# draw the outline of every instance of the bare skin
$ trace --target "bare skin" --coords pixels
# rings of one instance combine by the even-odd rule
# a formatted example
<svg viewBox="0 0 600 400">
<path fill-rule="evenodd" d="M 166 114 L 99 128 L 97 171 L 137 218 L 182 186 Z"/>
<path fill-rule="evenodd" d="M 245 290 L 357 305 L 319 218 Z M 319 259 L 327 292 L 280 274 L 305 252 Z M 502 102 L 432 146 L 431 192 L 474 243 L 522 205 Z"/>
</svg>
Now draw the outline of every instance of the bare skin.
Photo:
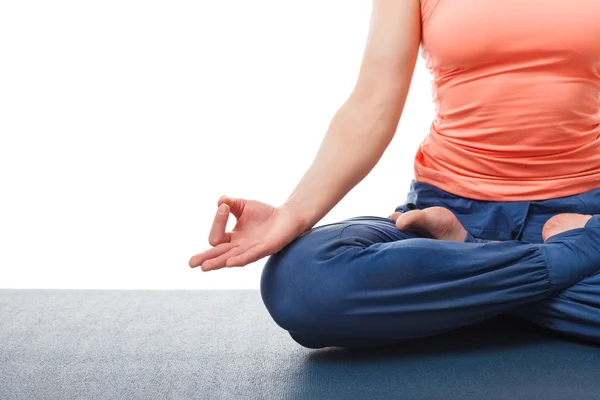
<svg viewBox="0 0 600 400">
<path fill-rule="evenodd" d="M 394 212 L 391 217 L 398 229 L 411 232 L 436 239 L 462 242 L 465 240 L 467 233 L 466 229 L 462 226 L 456 216 L 448 209 L 441 207 L 433 207 L 422 210 L 415 210 L 404 213 Z M 553 216 L 544 225 L 542 232 L 542 237 L 544 242 L 553 236 L 566 231 L 578 228 L 583 228 L 592 215 L 564 213 Z"/>
<path fill-rule="evenodd" d="M 578 228 L 583 228 L 588 221 L 593 215 L 566 213 L 562 213 L 554 216 L 547 221 L 544 226 L 542 231 L 542 235 L 544 242 L 551 237 L 557 234 L 570 230 Z"/>
<path fill-rule="evenodd" d="M 243 266 L 278 251 L 296 238 L 311 231 L 296 216 L 293 210 L 285 207 L 274 207 L 261 202 L 228 196 L 222 196 L 216 204 L 222 207 L 222 212 L 217 211 L 209 237 L 209 242 L 213 247 L 209 250 L 197 254 L 190 259 L 189 264 L 192 268 L 200 266 L 203 271 L 208 271 L 228 267 Z M 464 242 L 467 232 L 453 213 L 448 209 L 441 207 L 431 207 L 424 210 L 415 210 L 404 213 L 394 212 L 391 216 L 399 230 L 409 231 L 436 239 Z M 542 235 L 544 241 L 557 234 L 570 230 L 584 227 L 591 215 L 565 213 L 554 216 L 547 221 L 543 228 Z M 231 213 L 238 221 L 231 232 L 226 232 L 226 224 Z"/>
<path fill-rule="evenodd" d="M 221 195 L 216 204 L 221 207 L 215 216 L 208 240 L 209 248 L 192 256 L 189 261 L 190 267 L 208 271 L 233 267 L 242 267 L 277 252 L 296 238 L 305 234 L 319 221 L 354 187 L 367 175 L 378 162 L 394 136 L 405 105 L 421 44 L 421 0 L 373 0 L 370 28 L 355 87 L 347 99 L 335 114 L 313 162 L 284 204 L 277 207 L 258 201 Z M 431 208 L 426 210 L 406 212 L 401 219 L 399 213 L 394 216 L 399 229 L 420 231 L 423 235 L 446 240 L 465 241 L 466 231 L 451 212 L 442 208 Z M 544 229 L 544 240 L 562 231 L 582 227 L 590 217 L 574 214 L 564 214 L 548 221 Z M 226 232 L 226 225 L 231 213 L 237 220 L 231 232 Z"/>
<path fill-rule="evenodd" d="M 419 0 L 373 0 L 371 15 L 367 38 L 355 86 L 345 101 L 334 115 L 313 161 L 283 205 L 275 207 L 260 201 L 222 196 L 217 202 L 223 213 L 216 215 L 209 236 L 209 248 L 191 257 L 188 264 L 193 268 L 200 266 L 204 272 L 231 267 L 242 267 L 278 251 L 295 238 L 307 232 L 314 226 L 353 188 L 366 177 L 380 159 L 397 131 L 399 120 L 404 108 L 420 48 L 421 36 L 421 8 Z M 236 217 L 237 223 L 231 232 L 225 232 L 225 225 L 230 214 Z"/>
<path fill-rule="evenodd" d="M 463 227 L 455 215 L 448 209 L 441 207 L 432 207 L 422 210 L 413 210 L 405 213 L 395 212 L 391 215 L 392 220 L 396 222 L 396 226 L 399 230 L 413 232 L 418 235 L 431 237 L 435 239 L 462 242 L 466 239 L 467 230 Z"/>
<path fill-rule="evenodd" d="M 218 207 L 208 239 L 211 248 L 191 257 L 188 264 L 192 268 L 200 266 L 202 271 L 210 271 L 222 268 L 241 267 L 251 263 L 278 251 L 293 240 L 309 231 L 301 218 L 299 218 L 296 212 L 287 206 L 274 207 L 263 202 L 224 195 L 220 197 L 217 203 Z M 226 232 L 226 226 L 231 213 L 238 220 L 231 232 Z"/>
</svg>

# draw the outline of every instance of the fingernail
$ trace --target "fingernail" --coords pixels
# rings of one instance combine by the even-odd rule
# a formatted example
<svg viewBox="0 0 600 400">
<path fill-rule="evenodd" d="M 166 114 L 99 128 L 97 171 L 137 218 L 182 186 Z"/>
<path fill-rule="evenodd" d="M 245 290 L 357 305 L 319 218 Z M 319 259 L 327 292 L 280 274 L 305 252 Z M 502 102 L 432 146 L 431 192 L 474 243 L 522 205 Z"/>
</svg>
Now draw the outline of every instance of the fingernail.
<svg viewBox="0 0 600 400">
<path fill-rule="evenodd" d="M 219 208 L 218 210 L 219 214 L 224 215 L 227 213 L 227 206 L 224 204 L 222 204 Z"/>
</svg>

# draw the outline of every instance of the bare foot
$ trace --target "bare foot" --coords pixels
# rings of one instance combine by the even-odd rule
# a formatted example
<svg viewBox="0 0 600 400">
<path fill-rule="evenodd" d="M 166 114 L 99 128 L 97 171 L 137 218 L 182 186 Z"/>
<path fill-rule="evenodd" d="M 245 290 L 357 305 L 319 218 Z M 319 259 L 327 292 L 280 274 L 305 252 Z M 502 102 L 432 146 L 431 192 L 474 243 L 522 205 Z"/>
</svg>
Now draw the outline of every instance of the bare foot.
<svg viewBox="0 0 600 400">
<path fill-rule="evenodd" d="M 461 224 L 455 215 L 448 209 L 441 207 L 432 207 L 422 210 L 412 210 L 405 213 L 395 212 L 391 215 L 391 219 L 396 223 L 397 228 L 403 231 L 407 231 L 441 240 L 447 240 L 459 242 L 464 242 L 467 235 L 467 231 Z"/>
<path fill-rule="evenodd" d="M 592 215 L 577 214 L 571 213 L 562 213 L 564 214 L 559 214 L 552 217 L 543 225 L 542 236 L 544 242 L 554 235 L 570 230 L 578 228 L 583 228 L 589 219 L 591 219 Z"/>
</svg>

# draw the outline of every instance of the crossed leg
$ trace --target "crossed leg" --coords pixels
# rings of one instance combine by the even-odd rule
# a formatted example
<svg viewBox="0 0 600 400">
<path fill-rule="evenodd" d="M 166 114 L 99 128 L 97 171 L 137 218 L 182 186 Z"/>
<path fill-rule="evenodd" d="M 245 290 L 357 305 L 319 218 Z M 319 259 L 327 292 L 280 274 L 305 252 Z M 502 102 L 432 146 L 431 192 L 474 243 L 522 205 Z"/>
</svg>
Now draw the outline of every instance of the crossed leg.
<svg viewBox="0 0 600 400">
<path fill-rule="evenodd" d="M 594 274 L 600 269 L 600 216 L 594 216 L 583 226 L 556 234 L 544 244 L 533 244 L 518 241 L 475 243 L 419 238 L 414 234 L 399 230 L 392 219 L 377 217 L 358 217 L 318 227 L 296 240 L 268 259 L 261 278 L 261 294 L 266 307 L 277 324 L 288 331 L 294 340 L 307 347 L 383 345 L 409 339 L 433 335 L 467 325 L 528 304 L 550 303 L 552 298 L 563 294 L 565 289 Z M 542 307 L 535 314 L 542 315 Z"/>
<path fill-rule="evenodd" d="M 600 272 L 576 284 L 561 291 L 546 299 L 522 306 L 507 313 L 525 318 L 538 325 L 564 334 L 589 340 L 600 341 Z M 468 233 L 451 211 L 441 207 L 432 207 L 427 209 L 415 211 L 403 214 L 398 212 L 392 214 L 392 218 L 400 229 L 407 230 L 413 229 L 425 235 L 440 239 L 462 241 Z M 566 231 L 583 227 L 591 216 L 582 214 L 562 213 L 551 218 L 545 223 L 541 235 L 543 241 Z"/>
</svg>

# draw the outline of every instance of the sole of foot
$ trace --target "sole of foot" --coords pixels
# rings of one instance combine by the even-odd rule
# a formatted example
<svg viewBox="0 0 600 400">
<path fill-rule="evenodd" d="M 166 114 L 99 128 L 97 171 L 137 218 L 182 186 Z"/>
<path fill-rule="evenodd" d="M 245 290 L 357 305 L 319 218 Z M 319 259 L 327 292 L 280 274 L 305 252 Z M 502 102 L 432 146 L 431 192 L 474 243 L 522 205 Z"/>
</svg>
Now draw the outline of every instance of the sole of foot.
<svg viewBox="0 0 600 400">
<path fill-rule="evenodd" d="M 404 213 L 396 212 L 391 215 L 392 220 L 396 223 L 396 227 L 400 230 L 414 233 L 418 235 L 432 238 L 440 240 L 446 240 L 460 242 L 464 242 L 467 235 L 467 231 L 461 224 L 456 216 L 449 210 L 443 207 L 432 207 L 422 210 L 412 210 Z"/>
<path fill-rule="evenodd" d="M 593 215 L 568 213 L 562 213 L 564 214 L 559 214 L 552 217 L 544 224 L 542 231 L 542 237 L 545 243 L 550 237 L 574 229 L 585 227 L 586 223 L 592 218 Z"/>
</svg>

